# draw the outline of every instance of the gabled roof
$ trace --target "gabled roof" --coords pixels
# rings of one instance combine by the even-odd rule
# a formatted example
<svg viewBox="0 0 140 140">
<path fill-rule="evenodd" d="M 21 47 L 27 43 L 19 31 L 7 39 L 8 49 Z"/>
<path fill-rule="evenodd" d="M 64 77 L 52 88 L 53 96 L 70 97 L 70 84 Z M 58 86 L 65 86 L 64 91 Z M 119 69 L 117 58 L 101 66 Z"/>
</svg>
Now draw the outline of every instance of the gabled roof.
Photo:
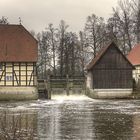
<svg viewBox="0 0 140 140">
<path fill-rule="evenodd" d="M 138 45 L 135 45 L 128 55 L 127 57 L 130 62 L 134 65 L 140 65 L 140 44 L 136 44 Z"/>
<path fill-rule="evenodd" d="M 0 25 L 0 62 L 36 62 L 37 60 L 37 40 L 21 25 L 2 24 L 1 24 Z"/>
<path fill-rule="evenodd" d="M 102 57 L 111 46 L 114 46 L 122 55 L 127 62 L 128 60 L 128 63 L 133 67 L 131 68 L 135 68 L 133 66 L 129 61 L 123 54 L 114 42 L 111 43 L 105 47 L 102 48 L 101 51 L 100 50 L 96 57 L 92 59 L 86 67 L 87 71 L 88 70 L 92 69 L 95 65 Z"/>
</svg>

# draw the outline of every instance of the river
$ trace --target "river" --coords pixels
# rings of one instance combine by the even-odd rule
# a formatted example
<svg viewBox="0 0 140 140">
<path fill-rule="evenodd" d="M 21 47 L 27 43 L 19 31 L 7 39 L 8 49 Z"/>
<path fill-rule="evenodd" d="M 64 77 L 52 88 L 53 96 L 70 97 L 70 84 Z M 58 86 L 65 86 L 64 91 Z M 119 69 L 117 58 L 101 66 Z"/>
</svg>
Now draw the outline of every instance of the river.
<svg viewBox="0 0 140 140">
<path fill-rule="evenodd" d="M 50 100 L 43 100 L 20 102 L 0 102 L 0 140 L 6 140 L 6 138 L 17 140 L 62 140 L 140 140 L 140 100 L 99 100 L 91 99 L 85 96 L 57 96 Z"/>
</svg>

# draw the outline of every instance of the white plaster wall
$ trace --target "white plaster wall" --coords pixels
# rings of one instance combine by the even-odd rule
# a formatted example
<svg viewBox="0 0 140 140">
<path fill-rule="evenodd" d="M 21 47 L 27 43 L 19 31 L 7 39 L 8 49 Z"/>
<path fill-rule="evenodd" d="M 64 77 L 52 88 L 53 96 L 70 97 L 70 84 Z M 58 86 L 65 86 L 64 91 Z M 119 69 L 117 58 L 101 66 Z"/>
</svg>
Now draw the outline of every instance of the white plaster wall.
<svg viewBox="0 0 140 140">
<path fill-rule="evenodd" d="M 134 67 L 137 69 L 133 70 L 133 78 L 135 79 L 136 83 L 137 83 L 140 78 L 140 66 L 136 66 Z"/>
<path fill-rule="evenodd" d="M 86 82 L 87 88 L 92 89 L 93 87 L 93 75 L 91 71 L 88 71 L 87 76 L 87 81 Z"/>
<path fill-rule="evenodd" d="M 21 67 L 20 65 L 21 71 L 19 72 L 19 64 L 20 63 L 15 63 L 14 69 L 16 76 L 16 78 L 14 74 L 14 77 L 13 76 L 13 74 L 12 63 L 6 63 L 6 71 L 5 70 L 3 65 L 2 70 L 0 70 L 0 76 L 2 76 L 1 78 L 0 85 L 4 86 L 5 72 L 6 72 L 6 76 L 10 77 L 11 78 L 6 80 L 6 84 L 7 86 L 11 86 L 13 85 L 13 77 L 14 78 L 14 86 L 16 86 L 19 84 L 16 82 L 19 81 L 19 74 L 20 72 L 21 76 L 20 78 L 21 80 L 21 85 L 25 86 L 26 84 L 26 65 L 25 63 L 21 63 Z M 33 69 L 33 65 L 32 63 L 28 63 L 27 68 L 27 82 L 28 82 L 27 84 L 29 85 L 29 81 L 31 86 L 32 85 L 34 84 L 33 81 L 33 76 L 31 77 L 31 76 Z M 2 75 L 3 70 L 4 70 L 4 74 Z M 31 82 L 30 83 L 30 78 L 31 78 Z M 17 81 L 16 80 L 17 77 Z"/>
</svg>

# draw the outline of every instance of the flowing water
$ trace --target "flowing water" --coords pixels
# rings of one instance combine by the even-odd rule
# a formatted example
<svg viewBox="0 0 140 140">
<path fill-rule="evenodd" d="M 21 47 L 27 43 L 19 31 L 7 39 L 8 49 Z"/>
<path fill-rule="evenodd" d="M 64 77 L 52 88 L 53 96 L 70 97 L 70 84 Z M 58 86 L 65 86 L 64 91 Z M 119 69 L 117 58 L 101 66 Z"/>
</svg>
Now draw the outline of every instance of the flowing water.
<svg viewBox="0 0 140 140">
<path fill-rule="evenodd" d="M 54 96 L 52 100 L 43 100 L 23 102 L 6 102 L 0 103 L 0 140 L 6 140 L 6 137 L 9 137 L 9 139 L 22 140 L 55 140 L 140 140 L 140 100 L 94 100 L 89 98 L 85 96 Z"/>
</svg>

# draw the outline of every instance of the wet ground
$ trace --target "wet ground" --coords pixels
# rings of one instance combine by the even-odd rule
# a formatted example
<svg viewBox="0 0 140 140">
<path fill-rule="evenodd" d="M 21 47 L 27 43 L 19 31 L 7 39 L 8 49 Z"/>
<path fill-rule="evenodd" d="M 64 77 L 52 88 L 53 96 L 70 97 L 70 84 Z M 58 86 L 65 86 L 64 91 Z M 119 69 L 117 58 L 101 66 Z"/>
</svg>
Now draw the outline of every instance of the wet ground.
<svg viewBox="0 0 140 140">
<path fill-rule="evenodd" d="M 46 100 L 42 100 L 26 102 L 15 102 L 17 103 L 12 102 L 0 103 L 0 140 L 5 140 L 7 136 L 12 138 L 15 137 L 16 140 L 28 139 L 41 140 L 140 140 L 140 100 L 94 100 L 84 96 L 71 96 L 69 97 L 54 97 L 51 101 Z"/>
</svg>

